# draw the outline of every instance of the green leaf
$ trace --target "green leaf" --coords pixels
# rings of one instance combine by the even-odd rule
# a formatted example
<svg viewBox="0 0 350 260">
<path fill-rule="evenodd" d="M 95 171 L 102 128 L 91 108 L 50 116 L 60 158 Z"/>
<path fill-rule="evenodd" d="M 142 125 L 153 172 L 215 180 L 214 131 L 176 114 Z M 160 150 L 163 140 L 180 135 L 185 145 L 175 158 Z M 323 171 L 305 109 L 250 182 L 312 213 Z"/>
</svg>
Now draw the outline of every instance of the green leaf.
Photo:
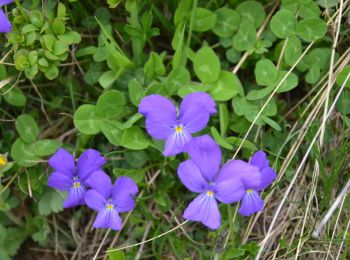
<svg viewBox="0 0 350 260">
<path fill-rule="evenodd" d="M 266 16 L 266 14 L 263 6 L 260 2 L 254 1 L 246 1 L 242 2 L 237 6 L 236 11 L 240 14 L 241 18 L 245 19 L 249 21 L 253 24 L 255 28 L 257 28 L 261 25 L 264 20 Z"/>
<path fill-rule="evenodd" d="M 219 133 L 215 127 L 211 127 L 210 129 L 213 137 L 217 144 L 218 144 L 222 147 L 226 149 L 231 150 L 233 149 L 233 146 L 226 141 Z"/>
<path fill-rule="evenodd" d="M 102 121 L 101 122 L 101 129 L 103 133 L 110 143 L 116 146 L 120 146 L 121 142 L 122 134 L 122 123 L 121 123 L 117 121 L 108 120 L 104 120 Z"/>
<path fill-rule="evenodd" d="M 309 69 L 305 77 L 305 81 L 310 84 L 315 84 L 319 79 L 321 75 L 321 71 L 319 65 L 317 64 L 313 64 Z"/>
<path fill-rule="evenodd" d="M 39 132 L 39 128 L 37 124 L 31 115 L 26 114 L 22 114 L 17 118 L 15 123 L 16 129 L 19 134 L 24 141 L 28 143 L 32 143 L 38 138 Z"/>
<path fill-rule="evenodd" d="M 104 88 L 108 88 L 109 87 L 118 79 L 120 75 L 120 71 L 110 70 L 105 72 L 100 76 L 98 81 L 100 85 Z"/>
<path fill-rule="evenodd" d="M 194 69 L 195 72 L 198 78 L 204 83 L 210 83 L 214 82 L 219 78 L 220 72 L 220 62 L 214 51 L 211 48 L 207 47 L 202 47 L 195 55 L 193 63 Z"/>
<path fill-rule="evenodd" d="M 175 12 L 174 17 L 174 22 L 175 26 L 178 26 L 181 22 L 185 21 L 189 18 L 191 10 L 192 10 L 192 0 L 181 0 Z"/>
<path fill-rule="evenodd" d="M 131 103 L 137 107 L 142 99 L 145 95 L 143 88 L 139 82 L 136 78 L 134 78 L 129 81 L 128 86 L 129 100 L 130 98 Z"/>
<path fill-rule="evenodd" d="M 136 126 L 132 126 L 132 127 L 123 131 L 121 142 L 122 143 L 120 144 L 126 148 L 133 150 L 141 150 L 146 149 L 149 145 L 149 141 L 145 136 L 143 132 L 140 128 Z"/>
<path fill-rule="evenodd" d="M 340 1 L 341 0 L 318 0 L 317 3 L 319 5 L 324 8 L 331 8 L 337 5 Z"/>
<path fill-rule="evenodd" d="M 52 30 L 56 35 L 60 35 L 65 33 L 66 30 L 64 22 L 60 19 L 54 19 L 54 20 L 51 25 Z"/>
<path fill-rule="evenodd" d="M 180 67 L 175 68 L 170 72 L 168 77 L 166 81 L 166 88 L 169 95 L 172 95 L 178 92 L 179 89 L 184 86 L 189 84 L 191 79 L 191 76 L 189 71 L 184 67 L 180 66 Z"/>
<path fill-rule="evenodd" d="M 151 52 L 150 56 L 148 60 L 144 66 L 144 73 L 146 76 L 147 83 L 153 79 L 158 76 L 163 76 L 166 72 L 166 70 L 162 60 L 161 56 L 156 53 L 157 52 Z"/>
<path fill-rule="evenodd" d="M 193 23 L 193 30 L 199 32 L 204 32 L 214 28 L 214 27 L 216 23 L 216 14 L 207 9 L 198 7 L 195 11 Z"/>
<path fill-rule="evenodd" d="M 277 79 L 278 75 L 278 71 L 276 67 L 270 60 L 266 59 L 260 59 L 256 64 L 256 66 L 254 72 L 257 84 L 262 85 L 262 86 L 271 84 Z"/>
<path fill-rule="evenodd" d="M 287 43 L 285 47 L 284 56 L 284 61 L 290 66 L 294 65 L 302 53 L 302 45 L 300 40 L 296 35 L 295 37 L 294 35 L 285 40 L 287 41 Z"/>
<path fill-rule="evenodd" d="M 294 34 L 296 30 L 297 20 L 294 14 L 286 9 L 283 9 L 279 11 L 272 17 L 270 24 L 270 26 L 272 31 L 277 37 L 282 38 L 286 38 L 293 35 Z"/>
<path fill-rule="evenodd" d="M 50 65 L 46 71 L 44 73 L 47 79 L 52 80 L 56 78 L 59 74 L 59 72 L 58 67 L 54 64 L 50 64 Z"/>
<path fill-rule="evenodd" d="M 59 192 L 55 190 L 49 190 L 42 195 L 38 203 L 38 210 L 40 215 L 46 216 L 51 214 L 52 213 L 57 213 L 63 210 L 63 204 L 65 200 L 66 194 L 62 192 Z"/>
<path fill-rule="evenodd" d="M 226 137 L 226 141 L 234 146 L 239 147 L 239 145 L 242 143 L 242 147 L 250 150 L 255 151 L 257 150 L 256 146 L 251 142 L 250 141 L 241 139 L 241 138 L 231 136 L 227 138 Z"/>
<path fill-rule="evenodd" d="M 96 107 L 97 106 L 93 105 L 86 104 L 81 106 L 75 111 L 73 119 L 74 124 L 77 129 L 81 132 L 87 134 L 96 134 L 100 132 L 101 128 L 101 123 L 99 118 L 97 117 L 96 112 Z"/>
<path fill-rule="evenodd" d="M 47 139 L 43 139 L 43 140 L 36 141 L 33 145 L 35 155 L 42 157 L 54 154 L 57 150 L 58 148 L 62 146 L 62 143 L 58 141 L 54 140 Z"/>
<path fill-rule="evenodd" d="M 239 93 L 240 93 L 243 88 L 240 81 L 236 75 L 231 72 L 226 71 L 222 70 L 220 73 L 219 79 L 216 82 L 208 84 L 209 90 L 209 92 L 215 101 L 226 101 L 230 99 Z"/>
<path fill-rule="evenodd" d="M 107 0 L 107 2 L 109 6 L 109 8 L 115 8 L 120 4 L 121 0 Z"/>
<path fill-rule="evenodd" d="M 122 114 L 125 110 L 126 100 L 124 96 L 121 91 L 115 90 L 111 90 L 105 92 L 98 98 L 96 106 L 96 115 L 101 118 L 104 118 L 117 117 Z"/>
<path fill-rule="evenodd" d="M 2 94 L 6 102 L 11 105 L 17 107 L 21 107 L 25 106 L 27 100 L 25 95 L 23 93 L 20 88 L 16 87 L 11 87 L 11 90 L 9 91 L 8 92 L 9 88 L 5 86 L 3 93 L 7 92 L 5 93 L 7 94 Z"/>
<path fill-rule="evenodd" d="M 336 83 L 340 86 L 342 86 L 344 83 L 350 72 L 350 65 L 346 65 L 340 72 L 337 76 L 336 81 Z M 350 88 L 350 76 L 345 84 L 345 87 Z"/>
<path fill-rule="evenodd" d="M 12 144 L 11 151 L 11 157 L 20 165 L 26 167 L 31 167 L 37 164 L 41 158 L 35 155 L 34 152 L 34 148 L 33 144 L 28 144 L 24 142 L 21 138 L 19 138 Z"/>
<path fill-rule="evenodd" d="M 277 131 L 281 131 L 281 128 L 278 123 L 273 120 L 270 118 L 266 116 L 264 116 L 263 115 L 262 120 L 273 128 Z"/>
<path fill-rule="evenodd" d="M 220 132 L 221 136 L 224 136 L 226 133 L 228 127 L 229 121 L 229 114 L 227 106 L 225 103 L 223 103 L 219 105 L 219 109 L 220 127 Z"/>
<path fill-rule="evenodd" d="M 327 30 L 327 25 L 324 21 L 319 18 L 308 18 L 298 22 L 296 30 L 298 35 L 304 40 L 308 42 L 316 41 L 317 40 L 321 38 L 326 34 Z"/>
<path fill-rule="evenodd" d="M 231 36 L 238 30 L 240 21 L 240 16 L 236 11 L 226 7 L 222 7 L 224 8 L 216 9 L 215 13 L 217 17 L 215 26 L 213 29 L 214 33 L 220 37 L 229 37 Z"/>
<path fill-rule="evenodd" d="M 248 101 L 249 100 L 257 100 L 265 98 L 268 95 L 272 92 L 275 86 L 273 85 L 266 87 L 262 89 L 254 89 L 250 91 L 249 92 L 246 97 Z"/>
<path fill-rule="evenodd" d="M 336 104 L 336 109 L 341 113 L 344 115 L 349 115 L 350 113 L 350 92 L 347 90 L 346 90 L 342 92 Z"/>
<path fill-rule="evenodd" d="M 306 4 L 300 4 L 299 9 L 299 16 L 303 18 L 307 18 L 318 17 L 321 15 L 321 11 L 317 4 L 313 1 L 311 1 Z"/>
<path fill-rule="evenodd" d="M 293 89 L 298 86 L 298 78 L 294 73 L 290 73 L 282 83 L 276 92 L 279 93 L 290 91 L 292 89 Z M 277 80 L 273 83 L 273 87 L 275 88 L 281 81 L 285 76 L 287 73 L 287 71 L 279 71 Z"/>
<path fill-rule="evenodd" d="M 238 32 L 236 34 L 233 39 L 233 46 L 239 51 L 251 50 L 254 49 L 257 40 L 255 27 L 254 27 L 252 23 L 247 20 L 243 20 L 240 25 Z"/>
<path fill-rule="evenodd" d="M 126 258 L 124 253 L 125 252 L 121 250 L 118 250 L 114 251 L 109 251 L 108 254 L 108 259 L 111 260 L 125 260 Z"/>
</svg>

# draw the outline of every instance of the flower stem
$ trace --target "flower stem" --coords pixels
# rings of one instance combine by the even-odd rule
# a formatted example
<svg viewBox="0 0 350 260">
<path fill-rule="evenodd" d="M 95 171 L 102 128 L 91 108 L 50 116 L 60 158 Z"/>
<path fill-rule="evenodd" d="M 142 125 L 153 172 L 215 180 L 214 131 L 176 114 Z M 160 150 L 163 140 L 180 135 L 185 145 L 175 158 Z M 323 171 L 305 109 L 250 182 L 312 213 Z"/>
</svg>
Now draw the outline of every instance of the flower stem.
<svg viewBox="0 0 350 260">
<path fill-rule="evenodd" d="M 231 244 L 233 248 L 235 245 L 234 228 L 234 221 L 233 212 L 232 212 L 233 210 L 231 206 L 232 205 L 227 205 L 228 217 L 229 222 L 230 236 Z"/>
<path fill-rule="evenodd" d="M 26 21 L 28 22 L 29 21 L 27 16 L 22 6 L 19 1 L 20 0 L 15 0 L 15 3 L 20 12 L 25 20 Z"/>
</svg>

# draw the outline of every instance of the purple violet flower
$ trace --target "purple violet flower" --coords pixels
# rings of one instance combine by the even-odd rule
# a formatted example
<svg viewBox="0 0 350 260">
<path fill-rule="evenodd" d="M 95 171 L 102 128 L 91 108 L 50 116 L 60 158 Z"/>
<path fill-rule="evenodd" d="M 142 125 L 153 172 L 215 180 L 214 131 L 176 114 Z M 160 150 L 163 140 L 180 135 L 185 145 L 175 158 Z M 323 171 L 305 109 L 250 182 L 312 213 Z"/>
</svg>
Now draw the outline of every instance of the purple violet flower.
<svg viewBox="0 0 350 260">
<path fill-rule="evenodd" d="M 15 0 L 0 0 L 0 33 L 7 33 L 11 31 L 12 27 L 12 26 L 3 10 L 2 11 L 1 7 L 9 4 L 13 2 Z"/>
<path fill-rule="evenodd" d="M 72 155 L 64 149 L 60 147 L 56 152 L 48 161 L 49 165 L 55 170 L 50 176 L 48 180 L 48 186 L 63 191 L 67 191 L 68 195 L 66 200 L 64 203 L 64 208 L 72 207 L 84 204 L 84 194 L 89 186 L 86 181 L 94 171 L 100 170 L 101 167 L 106 163 L 106 159 L 101 156 L 99 152 L 93 149 L 89 149 L 82 153 L 79 157 L 76 168 L 74 159 Z"/>
<path fill-rule="evenodd" d="M 146 118 L 146 128 L 149 134 L 154 138 L 158 140 L 166 139 L 163 155 L 166 156 L 171 156 L 182 152 L 184 147 L 191 139 L 193 134 L 205 128 L 211 115 L 216 113 L 215 103 L 208 93 L 201 92 L 196 92 L 185 96 L 181 104 L 177 114 L 177 109 L 170 100 L 157 94 L 149 95 L 142 100 L 139 106 L 139 113 L 143 114 Z"/>
<path fill-rule="evenodd" d="M 264 189 L 270 185 L 277 176 L 275 171 L 269 166 L 269 162 L 266 155 L 263 151 L 258 151 L 251 157 L 250 161 L 250 165 L 256 166 L 259 170 L 259 173 L 261 177 L 261 183 L 256 186 L 248 183 L 245 185 L 246 191 L 243 195 L 240 208 L 239 213 L 244 216 L 248 216 L 254 213 L 262 210 L 264 206 L 264 202 L 260 196 L 258 192 Z"/>
<path fill-rule="evenodd" d="M 216 142 L 208 135 L 193 138 L 185 147 L 185 151 L 190 155 L 191 159 L 185 161 L 180 164 L 178 168 L 178 175 L 183 184 L 191 191 L 196 193 L 200 193 L 188 206 L 184 212 L 183 217 L 188 220 L 195 221 L 200 221 L 209 228 L 216 229 L 220 227 L 221 214 L 218 207 L 217 200 L 223 203 L 228 204 L 239 201 L 246 191 L 245 186 L 254 187 L 261 185 L 261 176 L 257 167 L 240 160 L 232 160 L 223 165 L 220 171 L 221 160 L 222 156 L 220 148 Z"/>
<path fill-rule="evenodd" d="M 114 230 L 121 230 L 122 226 L 122 221 L 119 215 L 119 213 L 131 211 L 135 206 L 134 196 L 138 193 L 138 187 L 131 178 L 124 176 L 118 178 L 113 186 L 109 176 L 102 171 L 96 171 L 91 176 L 86 182 L 93 188 L 85 193 L 85 201 L 88 207 L 98 212 L 97 216 L 92 226 L 96 228 L 110 228 Z"/>
</svg>

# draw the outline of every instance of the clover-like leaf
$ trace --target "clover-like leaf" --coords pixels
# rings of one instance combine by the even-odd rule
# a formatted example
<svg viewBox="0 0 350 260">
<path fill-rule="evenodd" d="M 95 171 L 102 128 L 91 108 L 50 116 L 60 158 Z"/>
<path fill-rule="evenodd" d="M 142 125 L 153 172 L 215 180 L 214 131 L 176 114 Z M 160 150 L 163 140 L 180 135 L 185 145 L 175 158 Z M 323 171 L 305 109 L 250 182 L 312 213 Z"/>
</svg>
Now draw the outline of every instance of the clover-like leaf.
<svg viewBox="0 0 350 260">
<path fill-rule="evenodd" d="M 270 26 L 272 31 L 277 37 L 282 38 L 286 38 L 294 34 L 296 30 L 297 20 L 294 14 L 286 9 L 283 9 L 279 11 L 272 17 L 270 24 Z"/>
<path fill-rule="evenodd" d="M 304 40 L 308 42 L 316 41 L 317 40 L 321 38 L 326 34 L 327 30 L 327 25 L 324 21 L 319 18 L 308 18 L 301 21 L 297 24 L 297 26 L 296 30 L 298 35 Z"/>
<path fill-rule="evenodd" d="M 220 70 L 220 63 L 219 59 L 211 48 L 207 47 L 203 47 L 196 53 L 193 61 L 194 69 L 195 72 L 198 78 L 204 83 L 210 83 L 215 81 L 219 78 Z"/>
</svg>

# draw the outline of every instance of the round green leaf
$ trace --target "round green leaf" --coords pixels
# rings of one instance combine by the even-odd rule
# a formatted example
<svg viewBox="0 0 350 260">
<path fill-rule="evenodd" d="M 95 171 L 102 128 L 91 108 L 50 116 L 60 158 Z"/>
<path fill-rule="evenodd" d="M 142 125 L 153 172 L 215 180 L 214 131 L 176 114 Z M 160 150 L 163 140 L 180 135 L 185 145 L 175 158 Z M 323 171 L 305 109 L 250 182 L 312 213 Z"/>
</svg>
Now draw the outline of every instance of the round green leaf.
<svg viewBox="0 0 350 260">
<path fill-rule="evenodd" d="M 343 114 L 347 115 L 350 114 L 350 93 L 347 89 L 346 91 L 342 92 L 339 99 L 338 100 L 336 104 L 336 109 Z"/>
<path fill-rule="evenodd" d="M 239 30 L 234 37 L 233 42 L 233 46 L 237 49 L 235 50 L 241 51 L 250 50 L 254 48 L 256 43 L 257 38 L 256 37 L 256 30 L 252 23 L 246 20 L 243 20 L 240 25 Z"/>
<path fill-rule="evenodd" d="M 321 73 L 320 68 L 318 64 L 314 64 L 309 68 L 308 72 L 305 77 L 305 81 L 310 84 L 315 84 L 319 79 L 321 75 Z"/>
<path fill-rule="evenodd" d="M 215 34 L 221 37 L 228 37 L 238 30 L 239 25 L 240 21 L 240 17 L 238 13 L 236 11 L 226 7 L 222 7 L 224 8 L 216 9 L 215 13 L 217 17 L 215 26 L 213 30 Z"/>
<path fill-rule="evenodd" d="M 286 38 L 294 34 L 296 29 L 297 21 L 295 15 L 286 9 L 283 9 L 279 11 L 272 17 L 270 24 L 270 26 L 272 31 L 277 37 L 282 38 Z"/>
<path fill-rule="evenodd" d="M 122 125 L 120 122 L 116 121 L 107 120 L 103 120 L 102 122 L 101 120 L 101 129 L 103 133 L 106 137 L 110 143 L 116 146 L 120 146 L 121 142 L 122 134 L 122 129 L 121 131 Z"/>
<path fill-rule="evenodd" d="M 40 140 L 34 143 L 33 144 L 34 151 L 35 155 L 42 157 L 54 154 L 56 152 L 59 147 L 61 147 L 62 143 L 56 140 L 44 139 L 45 140 Z"/>
<path fill-rule="evenodd" d="M 199 32 L 204 32 L 214 28 L 214 27 L 216 23 L 216 14 L 207 9 L 203 8 L 197 8 L 195 11 L 194 19 L 193 24 L 193 30 Z"/>
<path fill-rule="evenodd" d="M 166 88 L 169 95 L 172 95 L 178 91 L 181 87 L 189 84 L 191 79 L 191 77 L 190 73 L 185 67 L 181 66 L 174 69 L 170 72 L 166 82 Z"/>
<path fill-rule="evenodd" d="M 321 11 L 316 2 L 310 1 L 309 3 L 301 4 L 300 3 L 299 10 L 299 16 L 305 19 L 305 18 L 318 17 L 321 15 Z"/>
<path fill-rule="evenodd" d="M 254 72 L 256 80 L 256 82 L 260 85 L 269 85 L 273 83 L 277 78 L 278 76 L 278 72 L 276 67 L 270 60 L 266 59 L 262 59 L 257 62 L 256 65 Z"/>
<path fill-rule="evenodd" d="M 219 78 L 220 70 L 221 65 L 219 60 L 215 53 L 211 48 L 207 47 L 203 47 L 196 53 L 194 59 L 193 64 L 195 73 L 200 80 L 204 83 L 210 83 L 215 81 Z"/>
<path fill-rule="evenodd" d="M 219 79 L 216 82 L 208 84 L 209 88 L 209 92 L 215 101 L 226 101 L 230 99 L 239 93 L 242 88 L 241 82 L 240 81 L 236 75 L 231 72 L 226 71 L 222 70 L 220 73 Z"/>
<path fill-rule="evenodd" d="M 296 30 L 297 30 L 297 34 L 304 40 L 308 42 L 316 41 L 317 40 L 321 38 L 326 34 L 327 30 L 327 25 L 324 21 L 319 18 L 308 18 L 298 22 Z"/>
<path fill-rule="evenodd" d="M 101 124 L 100 119 L 97 117 L 96 112 L 96 107 L 97 106 L 93 105 L 86 104 L 79 107 L 74 114 L 74 118 L 73 121 L 76 128 L 83 133 L 88 134 L 96 134 L 100 132 Z"/>
<path fill-rule="evenodd" d="M 15 123 L 16 129 L 23 140 L 28 143 L 33 143 L 37 138 L 39 134 L 39 128 L 37 124 L 31 115 L 26 114 L 22 114 L 24 115 L 21 115 L 17 118 Z"/>
<path fill-rule="evenodd" d="M 96 106 L 96 115 L 101 118 L 116 117 L 123 113 L 125 109 L 126 100 L 124 96 L 120 91 L 116 90 L 112 90 L 104 92 L 99 98 L 98 98 Z"/>
<path fill-rule="evenodd" d="M 285 48 L 284 55 L 284 61 L 290 66 L 294 65 L 300 56 L 302 52 L 302 45 L 300 40 L 296 35 L 295 37 L 294 35 L 285 40 L 287 41 Z"/>
<path fill-rule="evenodd" d="M 4 94 L 3 96 L 6 102 L 11 105 L 18 107 L 22 107 L 25 106 L 26 102 L 26 97 L 21 90 L 17 87 L 13 87 L 9 92 L 8 89 L 9 88 L 4 88 L 4 93 L 6 92 L 5 96 Z"/>
<path fill-rule="evenodd" d="M 253 24 L 255 28 L 257 28 L 261 25 L 264 20 L 266 16 L 266 14 L 263 6 L 260 2 L 254 1 L 244 1 L 237 6 L 236 11 L 240 14 L 243 19 L 247 19 L 248 20 Z"/>
<path fill-rule="evenodd" d="M 26 167 L 31 167 L 37 164 L 40 159 L 41 161 L 41 158 L 35 155 L 34 152 L 34 145 L 25 143 L 21 138 L 18 138 L 13 144 L 11 148 L 11 157 L 20 165 Z"/>
<path fill-rule="evenodd" d="M 294 73 L 290 73 L 286 78 L 281 84 L 276 92 L 278 93 L 285 92 L 286 92 L 294 88 L 298 85 L 298 78 Z M 287 71 L 279 71 L 278 75 L 278 79 L 274 82 L 273 86 L 276 87 L 278 87 L 277 86 L 285 76 L 287 73 Z"/>
<path fill-rule="evenodd" d="M 341 71 L 338 75 L 336 81 L 336 83 L 340 86 L 342 86 L 344 83 L 350 72 L 350 65 L 346 65 Z M 350 88 L 350 76 L 348 80 L 345 84 L 346 87 L 349 88 Z"/>
<path fill-rule="evenodd" d="M 104 88 L 108 88 L 110 86 L 116 81 L 119 76 L 119 75 L 118 71 L 112 70 L 110 70 L 105 72 L 100 76 L 98 81 L 100 85 Z"/>
<path fill-rule="evenodd" d="M 121 145 L 125 147 L 126 148 L 133 150 L 141 150 L 147 148 L 149 145 L 149 141 L 145 136 L 143 132 L 140 128 L 136 126 L 132 126 L 132 127 L 125 130 L 124 131 L 122 135 L 121 141 Z"/>
</svg>

